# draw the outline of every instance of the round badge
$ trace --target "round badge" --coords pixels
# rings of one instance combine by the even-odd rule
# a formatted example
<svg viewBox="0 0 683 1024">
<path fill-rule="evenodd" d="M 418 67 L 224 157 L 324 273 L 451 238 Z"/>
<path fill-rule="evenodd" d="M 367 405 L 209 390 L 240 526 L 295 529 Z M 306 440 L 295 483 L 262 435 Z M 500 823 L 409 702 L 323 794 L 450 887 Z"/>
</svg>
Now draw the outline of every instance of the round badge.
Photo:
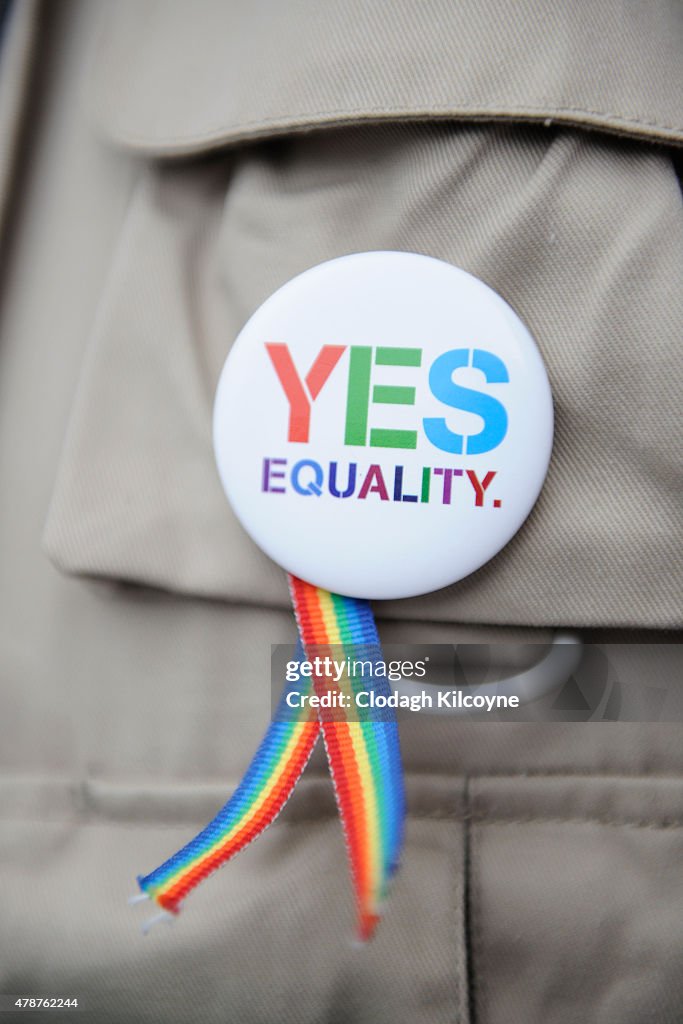
<svg viewBox="0 0 683 1024">
<path fill-rule="evenodd" d="M 467 272 L 434 258 L 405 252 L 367 252 L 325 262 L 292 279 L 263 303 L 236 338 L 220 377 L 214 409 L 214 445 L 221 481 L 236 515 L 256 543 L 287 571 L 319 587 L 350 596 L 381 599 L 408 597 L 432 591 L 462 579 L 492 558 L 517 532 L 536 501 L 548 469 L 553 433 L 552 397 L 542 359 L 530 333 L 511 307 L 492 289 Z"/>
</svg>

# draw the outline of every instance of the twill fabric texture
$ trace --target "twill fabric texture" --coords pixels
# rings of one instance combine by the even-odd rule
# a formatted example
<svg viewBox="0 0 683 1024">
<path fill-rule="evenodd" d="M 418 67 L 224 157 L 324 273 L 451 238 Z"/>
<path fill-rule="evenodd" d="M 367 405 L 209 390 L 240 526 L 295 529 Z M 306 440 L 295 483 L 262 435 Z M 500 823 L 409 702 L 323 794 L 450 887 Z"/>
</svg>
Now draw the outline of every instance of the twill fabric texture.
<svg viewBox="0 0 683 1024">
<path fill-rule="evenodd" d="M 314 263 L 357 250 L 391 248 L 425 253 L 460 265 L 498 290 L 528 325 L 544 356 L 554 393 L 557 433 L 547 486 L 519 536 L 486 567 L 443 593 L 374 606 L 382 643 L 495 644 L 510 672 L 518 665 L 520 642 L 547 646 L 555 628 L 580 629 L 606 694 L 619 685 L 679 692 L 681 595 L 680 419 L 683 213 L 675 167 L 681 141 L 682 6 L 675 0 L 608 0 L 581 6 L 527 0 L 451 3 L 271 2 L 14 2 L 0 52 L 0 207 L 3 216 L 0 351 L 0 993 L 79 996 L 88 1022 L 328 1024 L 615 1024 L 678 1024 L 683 1004 L 683 747 L 680 724 L 661 722 L 485 723 L 414 714 L 399 722 L 408 811 L 403 860 L 377 937 L 363 951 L 352 947 L 353 903 L 335 802 L 322 750 L 316 750 L 285 811 L 259 840 L 197 890 L 178 921 L 143 938 L 136 909 L 125 905 L 135 876 L 187 842 L 235 789 L 270 719 L 270 645 L 296 641 L 285 577 L 244 537 L 221 492 L 211 450 L 211 405 L 218 374 L 238 329 L 272 290 Z"/>
</svg>

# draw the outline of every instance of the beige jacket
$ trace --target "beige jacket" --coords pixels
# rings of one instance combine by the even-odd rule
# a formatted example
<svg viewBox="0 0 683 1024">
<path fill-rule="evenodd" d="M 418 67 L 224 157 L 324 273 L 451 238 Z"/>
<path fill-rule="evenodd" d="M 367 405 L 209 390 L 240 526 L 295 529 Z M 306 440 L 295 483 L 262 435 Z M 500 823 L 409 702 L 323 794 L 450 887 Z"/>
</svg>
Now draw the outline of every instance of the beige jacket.
<svg viewBox="0 0 683 1024">
<path fill-rule="evenodd" d="M 210 817 L 239 779 L 269 718 L 269 646 L 294 637 L 284 575 L 245 536 L 222 495 L 212 456 L 209 416 L 218 372 L 240 325 L 275 288 L 306 267 L 347 252 L 387 248 L 429 253 L 472 271 L 501 293 L 527 322 L 543 353 L 554 394 L 557 433 L 550 474 L 535 511 L 512 543 L 479 572 L 438 594 L 376 606 L 386 642 L 548 642 L 555 628 L 572 628 L 600 646 L 621 684 L 680 686 L 682 513 L 680 449 L 683 211 L 673 156 L 683 141 L 683 10 L 677 0 L 608 0 L 582 5 L 513 0 L 366 3 L 362 0 L 123 2 L 14 0 L 0 54 L 0 210 L 4 219 L 0 372 L 0 993 L 78 996 L 90 1021 L 532 1024 L 667 1024 L 683 1020 L 683 746 L 680 722 L 472 723 L 416 716 L 400 724 L 410 803 L 405 860 L 377 940 L 363 952 L 351 947 L 352 907 L 342 837 L 321 752 L 276 827 L 192 896 L 177 923 L 144 939 L 126 902 L 137 874 L 155 867 Z"/>
</svg>

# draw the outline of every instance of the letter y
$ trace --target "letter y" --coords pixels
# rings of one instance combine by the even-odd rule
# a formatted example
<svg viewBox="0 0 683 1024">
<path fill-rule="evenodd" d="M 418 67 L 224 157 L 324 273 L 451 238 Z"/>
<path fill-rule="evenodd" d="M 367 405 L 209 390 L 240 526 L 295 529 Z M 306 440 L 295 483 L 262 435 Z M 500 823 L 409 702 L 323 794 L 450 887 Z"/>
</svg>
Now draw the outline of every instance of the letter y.
<svg viewBox="0 0 683 1024">
<path fill-rule="evenodd" d="M 308 442 L 309 438 L 311 404 L 316 398 L 345 350 L 346 346 L 324 345 L 313 363 L 303 382 L 298 374 L 287 345 L 282 343 L 266 343 L 266 348 L 289 403 L 290 408 L 288 442 Z"/>
</svg>

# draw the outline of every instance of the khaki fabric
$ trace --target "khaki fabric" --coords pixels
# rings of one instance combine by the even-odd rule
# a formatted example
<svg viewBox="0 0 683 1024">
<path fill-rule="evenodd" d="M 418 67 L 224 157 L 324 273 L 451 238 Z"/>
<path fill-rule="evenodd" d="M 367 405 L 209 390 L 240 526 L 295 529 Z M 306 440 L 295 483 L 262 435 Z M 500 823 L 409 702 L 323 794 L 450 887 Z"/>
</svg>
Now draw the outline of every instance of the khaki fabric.
<svg viewBox="0 0 683 1024">
<path fill-rule="evenodd" d="M 646 140 L 683 142 L 683 74 L 680 57 L 683 46 L 683 12 L 677 0 L 638 3 L 622 0 L 576 5 L 534 0 L 391 0 L 390 5 L 363 0 L 298 0 L 280 5 L 264 0 L 203 0 L 198 6 L 178 0 L 122 0 L 110 6 L 95 55 L 91 107 L 109 134 L 126 145 L 161 154 L 193 153 L 233 142 L 300 129 L 365 121 L 436 118 L 552 122 L 593 127 Z"/>
<path fill-rule="evenodd" d="M 174 926 L 139 935 L 140 914 L 125 904 L 137 873 L 152 869 L 206 821 L 237 783 L 270 713 L 269 644 L 293 640 L 294 629 L 280 577 L 234 530 L 213 477 L 207 426 L 213 376 L 239 322 L 277 282 L 351 237 L 373 246 L 392 236 L 408 247 L 455 244 L 447 205 L 469 196 L 458 226 L 471 270 L 500 273 L 504 295 L 529 317 L 557 381 L 566 362 L 575 376 L 559 385 L 566 413 L 547 494 L 563 517 L 571 558 L 562 556 L 555 577 L 541 558 L 552 615 L 545 615 L 525 558 L 500 569 L 517 586 L 507 605 L 491 589 L 468 615 L 465 591 L 378 609 L 385 642 L 549 641 L 535 621 L 600 622 L 599 596 L 615 601 L 602 621 L 669 622 L 677 620 L 675 544 L 673 452 L 643 471 L 673 390 L 675 347 L 658 282 L 668 283 L 667 307 L 680 299 L 673 281 L 680 221 L 668 150 L 574 131 L 464 125 L 381 126 L 358 126 L 244 148 L 168 166 L 104 141 L 91 116 L 93 47 L 111 5 L 85 0 L 53 0 L 42 6 L 27 150 L 15 167 L 0 324 L 0 993 L 79 996 L 87 1022 L 334 1024 L 540 1024 L 678 1022 L 681 1018 L 683 744 L 680 723 L 486 724 L 414 716 L 400 724 L 410 804 L 405 861 L 376 942 L 364 951 L 350 946 L 353 910 L 342 837 L 320 749 L 285 813 L 262 839 L 195 892 Z M 584 464 L 568 472 L 582 436 L 601 414 L 610 454 L 595 453 L 603 473 L 611 459 L 627 460 L 635 485 L 655 493 L 648 518 L 636 502 L 612 509 L 598 545 L 587 513 L 573 523 L 569 514 Z M 645 644 L 673 638 L 668 633 L 585 631 L 585 639 L 625 641 L 616 668 L 622 681 L 680 689 L 680 660 L 673 645 L 661 659 Z M 580 397 L 595 386 L 585 364 L 562 353 L 584 344 L 577 332 L 553 333 L 557 312 L 585 323 L 609 401 L 604 415 Z M 559 191 L 576 176 L 581 185 L 563 201 L 561 249 L 536 261 L 505 241 L 525 232 L 540 246 Z M 640 405 L 641 433 L 632 433 L 614 396 L 629 388 L 632 360 L 656 403 Z M 596 209 L 600 228 L 623 239 L 603 267 L 592 227 Z M 600 567 L 579 584 L 569 565 L 586 546 Z M 233 277 L 229 297 L 222 275 L 258 259 L 263 273 Z M 657 581 L 638 552 L 643 545 L 660 561 Z M 615 292 L 642 296 L 621 315 Z M 664 348 L 646 326 L 653 315 L 666 333 Z M 564 265 L 561 301 L 546 297 Z M 616 348 L 630 361 L 613 382 Z M 622 536 L 614 565 L 600 552 Z M 518 189 L 517 215 L 504 172 L 507 167 Z M 288 258 L 282 237 L 305 240 Z M 184 505 L 174 478 L 191 479 Z M 532 530 L 552 527 L 542 507 Z M 629 594 L 630 615 L 608 581 Z M 164 57 L 149 50 L 149 74 Z"/>
</svg>

